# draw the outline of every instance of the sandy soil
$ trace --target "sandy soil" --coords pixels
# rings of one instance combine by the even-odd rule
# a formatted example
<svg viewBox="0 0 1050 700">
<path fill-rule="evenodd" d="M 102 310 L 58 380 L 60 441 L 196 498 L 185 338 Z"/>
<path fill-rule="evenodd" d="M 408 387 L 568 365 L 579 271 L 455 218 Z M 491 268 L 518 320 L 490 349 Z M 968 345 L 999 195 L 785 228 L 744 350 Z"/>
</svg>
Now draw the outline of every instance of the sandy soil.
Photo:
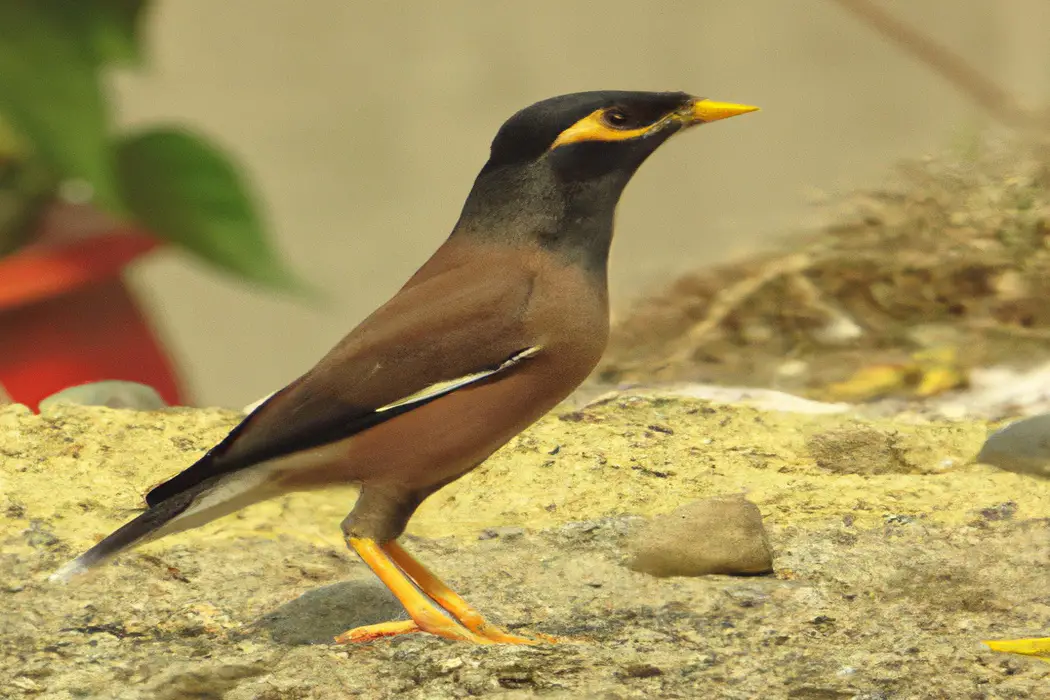
<svg viewBox="0 0 1050 700">
<path fill-rule="evenodd" d="M 350 490 L 290 496 L 127 555 L 92 576 L 63 588 L 45 583 L 46 574 L 135 512 L 147 487 L 190 463 L 238 419 L 234 413 L 181 409 L 152 413 L 64 408 L 42 417 L 15 406 L 0 410 L 0 695 L 18 698 L 446 698 L 475 696 L 577 698 L 1035 698 L 1050 688 L 1050 664 L 986 651 L 980 639 L 1046 635 L 1050 609 L 1046 578 L 1050 547 L 1050 484 L 968 463 L 988 431 L 986 424 L 866 421 L 847 416 L 771 413 L 686 399 L 628 397 L 549 417 L 501 451 L 482 469 L 439 493 L 420 510 L 405 544 L 496 621 L 568 638 L 562 644 L 538 647 L 473 647 L 418 635 L 349 648 L 328 641 L 343 629 L 397 615 L 400 609 L 340 541 L 338 524 L 353 502 Z M 626 538 L 642 519 L 699 498 L 743 492 L 760 507 L 774 548 L 774 576 L 655 579 L 624 567 Z"/>
</svg>

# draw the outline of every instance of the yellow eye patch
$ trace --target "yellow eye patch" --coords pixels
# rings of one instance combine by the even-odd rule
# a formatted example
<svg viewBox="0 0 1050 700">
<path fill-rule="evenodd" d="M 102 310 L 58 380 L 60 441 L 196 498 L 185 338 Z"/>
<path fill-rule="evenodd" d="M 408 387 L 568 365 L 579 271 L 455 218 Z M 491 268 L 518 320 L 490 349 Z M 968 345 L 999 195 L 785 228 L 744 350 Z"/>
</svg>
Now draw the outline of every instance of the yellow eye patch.
<svg viewBox="0 0 1050 700">
<path fill-rule="evenodd" d="M 603 108 L 592 113 L 574 124 L 560 134 L 550 147 L 549 151 L 563 145 L 585 141 L 616 141 L 627 140 L 639 137 L 652 130 L 663 123 L 666 119 L 662 119 L 654 123 L 643 127 L 632 129 L 618 129 L 606 123 L 603 116 L 607 110 Z"/>
<path fill-rule="evenodd" d="M 646 126 L 632 129 L 619 129 L 608 124 L 604 118 L 605 114 L 612 108 L 599 109 L 575 123 L 559 135 L 548 150 L 552 150 L 563 145 L 587 141 L 622 141 L 638 138 L 660 129 L 670 121 L 676 121 L 687 126 L 715 121 L 750 112 L 757 111 L 758 107 L 695 98 L 682 108 L 665 116 Z"/>
</svg>

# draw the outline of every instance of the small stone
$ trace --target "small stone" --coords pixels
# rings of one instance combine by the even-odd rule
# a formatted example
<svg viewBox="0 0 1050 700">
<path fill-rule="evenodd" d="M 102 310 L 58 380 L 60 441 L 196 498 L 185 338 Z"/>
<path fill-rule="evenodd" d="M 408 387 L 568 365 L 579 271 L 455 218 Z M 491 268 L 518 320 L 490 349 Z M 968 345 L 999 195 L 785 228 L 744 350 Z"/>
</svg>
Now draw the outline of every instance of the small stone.
<svg viewBox="0 0 1050 700">
<path fill-rule="evenodd" d="M 993 433 L 985 442 L 976 458 L 976 462 L 992 465 L 1004 470 L 1046 478 L 1050 478 L 1050 414 L 1041 414 L 1015 422 Z"/>
<path fill-rule="evenodd" d="M 155 389 L 147 385 L 131 382 L 114 380 L 90 383 L 67 388 L 42 400 L 38 406 L 42 414 L 61 404 L 68 404 L 90 406 L 102 406 L 110 408 L 150 411 L 165 408 L 167 404 Z"/>
<path fill-rule="evenodd" d="M 759 509 L 741 496 L 700 500 L 680 507 L 669 514 L 655 517 L 632 537 L 628 546 L 631 557 L 628 566 L 633 570 L 659 577 L 676 576 L 696 576 L 710 574 L 759 574 L 772 572 L 772 554 Z"/>
</svg>

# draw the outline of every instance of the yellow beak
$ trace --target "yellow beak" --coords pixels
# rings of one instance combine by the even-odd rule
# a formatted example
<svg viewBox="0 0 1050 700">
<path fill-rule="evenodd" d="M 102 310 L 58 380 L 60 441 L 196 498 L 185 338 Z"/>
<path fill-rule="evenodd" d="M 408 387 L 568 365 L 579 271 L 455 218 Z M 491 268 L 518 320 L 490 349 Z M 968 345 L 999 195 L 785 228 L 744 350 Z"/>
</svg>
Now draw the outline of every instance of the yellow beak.
<svg viewBox="0 0 1050 700">
<path fill-rule="evenodd" d="M 689 125 L 711 122 L 759 110 L 759 107 L 720 102 L 704 99 L 696 99 L 683 112 L 684 119 Z"/>
</svg>

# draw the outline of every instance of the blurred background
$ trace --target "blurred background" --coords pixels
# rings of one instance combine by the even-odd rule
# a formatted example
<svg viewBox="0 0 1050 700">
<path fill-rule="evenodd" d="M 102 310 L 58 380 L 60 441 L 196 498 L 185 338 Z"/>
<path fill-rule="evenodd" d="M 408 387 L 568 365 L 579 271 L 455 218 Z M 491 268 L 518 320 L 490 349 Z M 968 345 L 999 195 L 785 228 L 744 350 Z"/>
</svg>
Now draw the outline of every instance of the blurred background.
<svg viewBox="0 0 1050 700">
<path fill-rule="evenodd" d="M 139 29 L 143 64 L 109 69 L 102 78 L 115 130 L 176 124 L 208 135 L 243 174 L 277 257 L 316 296 L 255 284 L 172 246 L 163 246 L 124 268 L 128 287 L 174 366 L 190 404 L 239 407 L 284 385 L 305 370 L 361 319 L 393 293 L 447 235 L 498 126 L 517 109 L 553 94 L 600 88 L 683 90 L 720 100 L 757 104 L 763 112 L 690 134 L 653 158 L 630 186 L 621 204 L 611 274 L 614 309 L 624 319 L 637 299 L 658 294 L 680 275 L 780 245 L 786 237 L 819 230 L 836 216 L 834 208 L 813 205 L 883 183 L 900 160 L 963 149 L 981 134 L 1005 130 L 994 113 L 838 3 L 831 0 L 637 3 L 608 0 L 600 5 L 541 0 L 527 3 L 373 3 L 321 0 L 295 4 L 274 0 L 162 0 L 150 4 Z M 1027 108 L 1050 103 L 1050 4 L 1042 0 L 880 0 L 873 3 L 963 58 Z"/>
</svg>

